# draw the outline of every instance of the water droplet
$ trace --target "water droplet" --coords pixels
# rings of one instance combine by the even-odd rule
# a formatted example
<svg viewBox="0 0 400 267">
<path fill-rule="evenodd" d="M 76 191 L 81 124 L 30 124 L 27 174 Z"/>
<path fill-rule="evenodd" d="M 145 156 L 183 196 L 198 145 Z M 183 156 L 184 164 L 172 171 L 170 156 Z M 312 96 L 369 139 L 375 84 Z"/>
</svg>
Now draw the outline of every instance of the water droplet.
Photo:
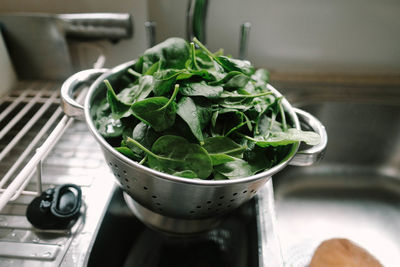
<svg viewBox="0 0 400 267">
<path fill-rule="evenodd" d="M 15 231 L 14 233 L 13 231 L 11 234 L 12 237 L 15 237 L 16 235 Z"/>
<path fill-rule="evenodd" d="M 33 237 L 32 242 L 37 243 L 41 240 L 38 238 L 34 238 Z"/>
<path fill-rule="evenodd" d="M 115 131 L 112 125 L 108 124 L 110 125 L 107 125 L 106 133 L 111 134 L 115 132 Z"/>
</svg>

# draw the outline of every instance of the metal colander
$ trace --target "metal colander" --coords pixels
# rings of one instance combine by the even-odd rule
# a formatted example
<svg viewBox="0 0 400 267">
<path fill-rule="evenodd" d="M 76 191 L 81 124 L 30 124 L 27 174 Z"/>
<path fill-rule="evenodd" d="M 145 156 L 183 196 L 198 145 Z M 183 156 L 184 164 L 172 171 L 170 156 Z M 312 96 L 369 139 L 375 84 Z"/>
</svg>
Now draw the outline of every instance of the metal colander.
<svg viewBox="0 0 400 267">
<path fill-rule="evenodd" d="M 141 165 L 117 152 L 97 131 L 92 121 L 91 108 L 94 100 L 106 95 L 105 86 L 99 86 L 105 78 L 114 82 L 120 73 L 134 64 L 133 60 L 110 70 L 104 69 L 95 69 L 78 72 L 65 81 L 61 89 L 62 105 L 65 113 L 69 116 L 81 119 L 85 119 L 91 132 L 100 145 L 106 161 L 122 188 L 126 192 L 128 205 L 140 219 L 149 225 L 166 231 L 177 232 L 194 232 L 207 229 L 215 225 L 220 217 L 254 197 L 261 186 L 267 182 L 270 177 L 288 165 L 310 165 L 320 157 L 326 146 L 327 138 L 324 127 L 319 121 L 309 114 L 301 110 L 293 108 L 286 100 L 282 101 L 284 107 L 295 127 L 300 128 L 298 116 L 310 127 L 322 136 L 322 142 L 318 145 L 304 151 L 298 151 L 299 144 L 294 144 L 286 159 L 276 166 L 264 172 L 249 177 L 233 180 L 227 180 L 215 181 L 181 178 L 157 171 Z M 74 101 L 72 97 L 75 90 L 83 83 L 93 82 L 88 92 L 83 106 Z M 282 95 L 271 86 L 268 87 L 277 97 Z"/>
</svg>

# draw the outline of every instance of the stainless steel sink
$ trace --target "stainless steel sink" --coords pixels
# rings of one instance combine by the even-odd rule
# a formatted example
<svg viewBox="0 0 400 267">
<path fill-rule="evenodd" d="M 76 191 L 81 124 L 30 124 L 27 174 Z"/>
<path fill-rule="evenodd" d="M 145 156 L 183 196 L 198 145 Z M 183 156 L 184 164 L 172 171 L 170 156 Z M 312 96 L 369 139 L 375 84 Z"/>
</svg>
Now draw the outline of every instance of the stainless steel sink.
<svg viewBox="0 0 400 267">
<path fill-rule="evenodd" d="M 173 236 L 158 232 L 147 227 L 138 220 L 128 208 L 122 195 L 121 189 L 117 188 L 111 201 L 100 228 L 89 257 L 88 266 L 127 266 L 131 267 L 140 266 L 154 267 L 173 266 L 197 266 L 218 267 L 229 266 L 258 267 L 258 254 L 257 225 L 254 200 L 247 203 L 230 215 L 221 225 L 207 233 L 191 236 Z"/>
<path fill-rule="evenodd" d="M 325 157 L 320 163 L 310 167 L 300 168 L 289 167 L 273 178 L 277 219 L 277 225 L 285 266 L 307 266 L 315 249 L 323 240 L 335 237 L 348 238 L 370 252 L 385 266 L 399 266 L 400 252 L 400 88 L 365 88 L 365 90 L 346 90 L 342 88 L 331 88 L 327 90 L 300 90 L 296 92 L 301 100 L 301 108 L 310 112 L 321 120 L 327 128 L 329 139 Z"/>
<path fill-rule="evenodd" d="M 115 191 L 102 221 L 97 235 L 87 255 L 87 266 L 112 266 L 133 267 L 138 266 L 155 267 L 172 266 L 177 267 L 181 266 L 212 267 L 282 267 L 282 259 L 279 244 L 275 232 L 275 215 L 273 209 L 274 203 L 271 179 L 259 192 L 260 194 L 231 213 L 215 228 L 207 232 L 189 236 L 184 235 L 178 236 L 168 235 L 148 228 L 137 219 L 127 205 L 123 197 L 122 191 L 119 187 L 115 187 Z"/>
</svg>

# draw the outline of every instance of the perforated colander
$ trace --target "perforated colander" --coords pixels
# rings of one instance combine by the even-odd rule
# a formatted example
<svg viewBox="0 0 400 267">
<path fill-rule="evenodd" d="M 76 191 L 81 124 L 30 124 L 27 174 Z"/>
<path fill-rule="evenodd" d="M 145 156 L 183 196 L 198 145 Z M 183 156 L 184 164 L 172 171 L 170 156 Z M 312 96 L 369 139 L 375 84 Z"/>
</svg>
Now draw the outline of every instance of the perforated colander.
<svg viewBox="0 0 400 267">
<path fill-rule="evenodd" d="M 303 151 L 298 151 L 299 144 L 293 145 L 285 160 L 272 168 L 263 172 L 249 177 L 232 180 L 218 180 L 220 181 L 181 178 L 154 170 L 139 164 L 116 151 L 97 131 L 92 120 L 91 108 L 95 100 L 106 95 L 105 86 L 99 86 L 105 78 L 114 82 L 121 72 L 133 65 L 135 61 L 130 61 L 110 70 L 104 69 L 85 70 L 75 74 L 65 81 L 61 89 L 62 105 L 65 113 L 69 116 L 85 120 L 91 132 L 101 147 L 106 161 L 122 188 L 133 200 L 129 202 L 138 217 L 146 223 L 160 229 L 180 232 L 174 228 L 180 223 L 186 224 L 183 228 L 190 228 L 189 232 L 193 232 L 211 227 L 221 215 L 233 210 L 256 195 L 258 189 L 267 182 L 269 178 L 289 164 L 300 166 L 309 165 L 319 159 L 326 146 L 327 136 L 323 125 L 315 118 L 306 112 L 292 107 L 286 100 L 281 101 L 295 128 L 300 128 L 299 118 L 321 136 L 322 142 L 318 145 Z M 75 90 L 83 83 L 92 83 L 88 92 L 83 106 L 77 103 L 72 97 Z M 278 98 L 282 95 L 269 84 L 269 88 Z M 167 224 L 171 224 L 173 229 L 167 228 Z"/>
</svg>

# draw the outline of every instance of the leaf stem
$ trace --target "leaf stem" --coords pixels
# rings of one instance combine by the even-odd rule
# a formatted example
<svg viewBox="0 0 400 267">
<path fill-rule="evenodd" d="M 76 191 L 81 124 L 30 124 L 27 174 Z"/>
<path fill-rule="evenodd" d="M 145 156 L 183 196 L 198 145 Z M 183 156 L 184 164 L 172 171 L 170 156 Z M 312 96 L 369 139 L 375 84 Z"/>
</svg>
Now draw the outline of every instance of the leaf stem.
<svg viewBox="0 0 400 267">
<path fill-rule="evenodd" d="M 146 154 L 141 161 L 138 163 L 141 165 L 143 165 L 145 161 L 146 161 L 148 156 Z"/>
<path fill-rule="evenodd" d="M 165 105 L 159 109 L 157 110 L 162 110 L 168 107 L 170 104 L 175 98 L 179 91 L 179 84 L 175 84 L 175 88 L 173 93 L 171 97 Z"/>
<path fill-rule="evenodd" d="M 282 103 L 280 102 L 282 102 L 282 98 L 280 98 L 279 101 L 279 108 L 282 121 L 283 131 L 285 131 L 286 132 L 288 128 L 287 125 L 286 120 L 285 113 L 283 109 Z"/>
<path fill-rule="evenodd" d="M 193 42 L 190 43 L 191 51 L 191 65 L 190 67 L 195 70 L 198 70 L 199 68 L 196 61 L 195 46 Z"/>
<path fill-rule="evenodd" d="M 245 135 L 241 133 L 235 133 L 238 135 L 250 141 L 256 142 L 260 140 L 257 140 L 247 135 Z"/>
<path fill-rule="evenodd" d="M 244 151 L 247 147 L 245 146 L 240 146 L 240 147 L 232 149 L 227 151 L 223 151 L 223 153 L 228 155 L 232 153 Z M 222 153 L 218 152 L 216 153 L 208 153 L 211 155 L 217 155 Z"/>
<path fill-rule="evenodd" d="M 253 98 L 269 95 L 274 94 L 271 92 L 265 92 L 263 93 L 251 95 L 237 94 L 239 95 L 221 95 L 221 97 L 226 98 Z"/>
<path fill-rule="evenodd" d="M 104 82 L 107 88 L 113 96 L 115 96 L 116 99 L 117 97 L 117 96 L 112 86 L 108 80 L 106 79 L 102 82 Z"/>
<path fill-rule="evenodd" d="M 228 136 L 229 135 L 233 132 L 245 125 L 248 123 L 245 121 L 241 123 L 229 130 L 224 136 Z"/>
<path fill-rule="evenodd" d="M 129 137 L 128 137 L 126 141 L 126 143 L 128 146 L 128 148 L 130 144 L 132 147 L 132 145 L 137 147 L 142 150 L 147 154 L 152 156 L 156 158 L 160 157 L 154 153 L 135 140 Z"/>
<path fill-rule="evenodd" d="M 224 66 L 216 56 L 210 51 L 195 37 L 193 38 L 193 42 L 197 44 L 202 50 L 206 52 L 206 54 L 214 60 L 220 65 L 223 67 L 224 67 Z"/>
<path fill-rule="evenodd" d="M 142 76 L 141 74 L 135 71 L 131 68 L 129 68 L 128 67 L 127 72 L 136 77 L 139 78 Z"/>
</svg>

